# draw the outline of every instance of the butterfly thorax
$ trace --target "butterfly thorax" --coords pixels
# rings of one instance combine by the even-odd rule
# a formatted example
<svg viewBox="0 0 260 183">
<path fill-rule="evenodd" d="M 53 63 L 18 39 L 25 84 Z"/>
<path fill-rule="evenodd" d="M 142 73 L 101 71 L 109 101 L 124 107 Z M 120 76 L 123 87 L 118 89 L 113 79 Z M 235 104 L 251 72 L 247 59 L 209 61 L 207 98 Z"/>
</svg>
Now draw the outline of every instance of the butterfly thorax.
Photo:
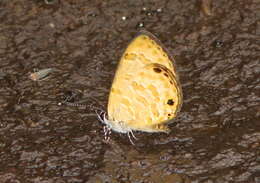
<svg viewBox="0 0 260 183">
<path fill-rule="evenodd" d="M 108 125 L 106 126 L 114 131 L 121 133 L 127 133 L 133 130 L 130 129 L 130 128 L 123 124 L 125 123 L 121 121 L 115 121 L 104 118 L 103 122 L 104 122 L 105 125 Z"/>
</svg>

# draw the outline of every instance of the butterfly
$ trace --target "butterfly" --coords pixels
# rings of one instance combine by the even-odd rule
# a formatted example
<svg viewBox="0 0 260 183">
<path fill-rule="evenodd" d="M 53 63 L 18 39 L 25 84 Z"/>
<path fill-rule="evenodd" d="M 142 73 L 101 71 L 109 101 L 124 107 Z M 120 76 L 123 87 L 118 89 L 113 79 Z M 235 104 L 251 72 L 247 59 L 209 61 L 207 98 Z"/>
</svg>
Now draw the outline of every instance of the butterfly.
<svg viewBox="0 0 260 183">
<path fill-rule="evenodd" d="M 168 124 L 174 119 L 181 108 L 182 104 L 182 91 L 178 75 L 176 71 L 174 59 L 169 54 L 156 37 L 147 31 L 142 31 L 133 39 L 127 47 L 121 58 L 117 69 L 114 78 L 110 91 L 107 109 L 108 113 L 108 118 L 104 112 L 102 117 L 100 114 L 99 119 L 114 131 L 127 134 L 131 142 L 130 134 L 135 138 L 132 131 L 153 132 L 169 132 Z"/>
</svg>

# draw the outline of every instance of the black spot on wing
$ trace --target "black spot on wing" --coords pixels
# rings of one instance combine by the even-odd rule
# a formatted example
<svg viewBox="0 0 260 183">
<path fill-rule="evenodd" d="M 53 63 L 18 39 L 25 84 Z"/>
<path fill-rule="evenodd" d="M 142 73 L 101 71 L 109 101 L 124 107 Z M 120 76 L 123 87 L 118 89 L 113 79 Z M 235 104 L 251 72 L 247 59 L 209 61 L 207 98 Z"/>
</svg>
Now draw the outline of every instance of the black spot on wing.
<svg viewBox="0 0 260 183">
<path fill-rule="evenodd" d="M 171 106 L 175 104 L 174 103 L 173 99 L 169 99 L 167 102 L 167 104 Z"/>
<path fill-rule="evenodd" d="M 159 68 L 155 68 L 157 67 L 153 68 L 154 72 L 159 73 L 161 73 L 162 70 Z"/>
</svg>

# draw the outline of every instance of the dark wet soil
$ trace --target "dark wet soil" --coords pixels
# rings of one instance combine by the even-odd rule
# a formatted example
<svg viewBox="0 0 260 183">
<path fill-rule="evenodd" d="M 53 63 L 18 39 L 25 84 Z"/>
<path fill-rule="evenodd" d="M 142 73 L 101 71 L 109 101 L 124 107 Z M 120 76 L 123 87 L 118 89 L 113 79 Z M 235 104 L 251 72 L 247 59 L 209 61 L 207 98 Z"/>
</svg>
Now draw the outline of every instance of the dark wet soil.
<svg viewBox="0 0 260 183">
<path fill-rule="evenodd" d="M 210 6 L 201 5 L 201 1 L 191 0 L 187 1 L 175 0 L 134 0 L 130 1 L 114 0 L 1 0 L 0 5 L 0 183 L 7 183 L 79 183 L 83 182 L 158 183 L 260 183 L 260 71 L 260 0 L 223 0 L 213 1 Z M 171 127 L 171 134 L 158 134 L 134 133 L 138 137 L 135 147 L 131 145 L 126 135 L 113 133 L 109 142 L 104 142 L 103 126 L 97 119 L 95 109 L 106 110 L 108 93 L 118 61 L 127 44 L 141 28 L 147 30 L 156 35 L 175 57 L 184 93 L 184 104 L 179 116 Z M 36 69 L 40 69 L 53 68 L 53 72 L 41 81 L 33 81 L 27 76 Z M 59 105 L 67 96 L 72 96 L 66 104 Z"/>
</svg>

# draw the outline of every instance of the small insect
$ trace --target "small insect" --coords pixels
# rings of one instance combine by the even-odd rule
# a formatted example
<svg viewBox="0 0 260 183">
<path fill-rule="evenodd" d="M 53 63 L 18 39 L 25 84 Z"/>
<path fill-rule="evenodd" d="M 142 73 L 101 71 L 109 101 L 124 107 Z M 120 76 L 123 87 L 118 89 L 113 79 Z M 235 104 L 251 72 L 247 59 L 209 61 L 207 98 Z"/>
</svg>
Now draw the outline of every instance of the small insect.
<svg viewBox="0 0 260 183">
<path fill-rule="evenodd" d="M 110 91 L 107 110 L 107 117 L 105 112 L 98 114 L 99 120 L 105 124 L 108 128 L 120 133 L 126 133 L 128 136 L 131 143 L 134 144 L 131 138 L 131 136 L 136 139 L 132 131 L 153 132 L 169 132 L 168 124 L 172 122 L 172 121 L 180 110 L 182 103 L 182 92 L 181 87 L 177 73 L 175 69 L 175 62 L 157 39 L 150 32 L 142 31 L 128 46 L 121 59 L 118 66 Z"/>
<path fill-rule="evenodd" d="M 44 79 L 49 73 L 53 71 L 53 69 L 51 68 L 46 68 L 48 69 L 43 69 L 37 72 L 34 72 L 29 75 L 29 78 L 34 81 L 38 81 Z"/>
</svg>

